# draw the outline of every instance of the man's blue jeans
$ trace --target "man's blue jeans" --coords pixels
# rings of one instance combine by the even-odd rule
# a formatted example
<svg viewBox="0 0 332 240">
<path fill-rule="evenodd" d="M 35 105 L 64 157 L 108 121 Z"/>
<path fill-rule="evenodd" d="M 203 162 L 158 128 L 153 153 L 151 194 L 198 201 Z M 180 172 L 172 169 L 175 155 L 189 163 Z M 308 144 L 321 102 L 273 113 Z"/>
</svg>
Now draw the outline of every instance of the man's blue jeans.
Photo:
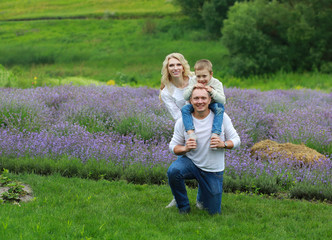
<svg viewBox="0 0 332 240">
<path fill-rule="evenodd" d="M 209 107 L 214 114 L 215 114 L 212 127 L 212 133 L 215 133 L 219 135 L 221 134 L 221 128 L 223 120 L 224 109 L 224 105 L 223 104 L 214 102 L 214 103 L 209 104 Z M 194 110 L 193 106 L 190 104 L 186 104 L 188 105 L 183 106 L 181 110 L 182 114 L 183 121 L 186 132 L 189 130 L 194 130 L 193 120 L 191 114 Z"/>
<path fill-rule="evenodd" d="M 223 172 L 207 172 L 202 170 L 195 165 L 187 156 L 183 155 L 178 157 L 176 161 L 172 163 L 167 172 L 169 184 L 171 188 L 173 194 L 176 200 L 180 213 L 185 213 L 190 211 L 190 207 L 185 184 L 185 179 L 195 179 L 199 182 L 199 187 L 197 197 L 197 201 L 203 204 L 203 207 L 211 214 L 221 213 L 221 204 L 223 185 Z"/>
</svg>

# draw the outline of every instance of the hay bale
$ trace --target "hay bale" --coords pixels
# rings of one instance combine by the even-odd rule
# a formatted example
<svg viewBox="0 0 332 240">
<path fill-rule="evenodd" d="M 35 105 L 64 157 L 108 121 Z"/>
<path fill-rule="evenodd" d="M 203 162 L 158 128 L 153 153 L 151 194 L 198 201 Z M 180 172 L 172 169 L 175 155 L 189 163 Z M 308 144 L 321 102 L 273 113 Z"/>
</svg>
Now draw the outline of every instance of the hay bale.
<svg viewBox="0 0 332 240">
<path fill-rule="evenodd" d="M 299 144 L 287 143 L 278 143 L 274 141 L 270 140 L 264 140 L 257 143 L 251 148 L 250 152 L 252 156 L 258 156 L 258 155 L 262 158 L 272 158 L 276 159 L 281 157 L 304 162 L 305 163 L 313 163 L 326 158 L 325 156 L 315 150 L 308 147 L 303 144 L 297 145 Z"/>
</svg>

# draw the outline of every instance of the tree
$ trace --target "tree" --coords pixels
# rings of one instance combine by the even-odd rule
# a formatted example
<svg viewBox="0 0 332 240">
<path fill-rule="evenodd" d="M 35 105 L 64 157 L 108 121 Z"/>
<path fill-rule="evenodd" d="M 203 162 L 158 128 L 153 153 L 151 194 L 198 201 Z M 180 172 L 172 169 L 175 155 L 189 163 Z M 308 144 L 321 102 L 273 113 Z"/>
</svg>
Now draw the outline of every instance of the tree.
<svg viewBox="0 0 332 240">
<path fill-rule="evenodd" d="M 197 20 L 201 20 L 202 16 L 202 11 L 203 5 L 206 0 L 173 0 L 173 3 L 176 5 L 180 6 L 182 13 L 192 18 Z"/>
<path fill-rule="evenodd" d="M 220 37 L 221 35 L 221 29 L 223 25 L 223 21 L 227 18 L 227 13 L 230 7 L 233 6 L 236 1 L 237 0 L 212 0 L 210 1 L 205 1 L 203 6 L 202 13 L 202 17 L 204 21 L 205 25 L 205 27 L 210 34 L 215 37 Z M 239 3 L 242 0 L 238 0 Z"/>
<path fill-rule="evenodd" d="M 268 73 L 277 71 L 282 69 L 286 71 L 311 70 L 314 68 L 319 68 L 326 63 L 331 62 L 332 16 L 331 2 L 327 0 L 279 1 L 256 0 L 257 1 L 237 3 L 230 9 L 228 19 L 224 21 L 224 26 L 222 32 L 223 36 L 222 41 L 229 50 L 231 61 L 231 67 L 236 75 L 246 75 Z"/>
<path fill-rule="evenodd" d="M 223 24 L 223 20 L 227 18 L 227 14 L 228 10 L 236 1 L 236 0 L 173 0 L 175 4 L 181 7 L 182 12 L 186 15 L 190 17 L 194 20 L 200 21 L 203 20 L 204 26 L 209 33 L 214 37 L 221 37 L 221 29 Z M 237 0 L 239 2 L 243 1 L 245 0 Z"/>
</svg>

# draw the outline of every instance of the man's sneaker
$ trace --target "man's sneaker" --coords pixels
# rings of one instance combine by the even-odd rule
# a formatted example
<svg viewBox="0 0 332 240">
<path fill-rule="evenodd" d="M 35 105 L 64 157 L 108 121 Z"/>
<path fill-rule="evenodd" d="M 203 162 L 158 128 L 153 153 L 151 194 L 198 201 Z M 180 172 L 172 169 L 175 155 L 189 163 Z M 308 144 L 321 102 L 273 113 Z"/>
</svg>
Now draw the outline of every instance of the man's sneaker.
<svg viewBox="0 0 332 240">
<path fill-rule="evenodd" d="M 176 206 L 177 206 L 177 204 L 175 198 L 173 198 L 171 202 L 166 206 L 166 208 L 170 208 Z"/>
<path fill-rule="evenodd" d="M 204 208 L 202 203 L 198 201 L 196 201 L 196 207 L 201 210 L 205 209 Z"/>
<path fill-rule="evenodd" d="M 212 132 L 211 139 L 214 137 L 218 137 L 218 138 L 221 136 L 217 135 L 219 134 L 213 133 Z M 211 148 L 211 150 L 215 150 L 214 151 L 219 149 L 217 148 Z"/>
</svg>

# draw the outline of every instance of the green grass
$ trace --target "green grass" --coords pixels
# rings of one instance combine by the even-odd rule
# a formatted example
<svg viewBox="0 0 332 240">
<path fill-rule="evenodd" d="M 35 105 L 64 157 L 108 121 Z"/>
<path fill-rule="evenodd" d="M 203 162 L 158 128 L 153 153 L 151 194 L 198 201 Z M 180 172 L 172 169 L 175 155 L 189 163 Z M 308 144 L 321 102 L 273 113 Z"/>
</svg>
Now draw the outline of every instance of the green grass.
<svg viewBox="0 0 332 240">
<path fill-rule="evenodd" d="M 79 0 L 54 0 L 50 1 L 44 0 L 35 0 L 31 1 L 27 0 L 17 0 L 13 1 L 0 1 L 0 20 L 24 19 L 47 18 L 57 18 L 80 17 L 84 16 L 108 18 L 121 17 L 146 16 L 156 16 L 177 14 L 179 12 L 179 8 L 174 6 L 171 1 L 159 0 L 134 0 L 136 1 L 128 0 L 87 0 L 83 1 Z"/>
<path fill-rule="evenodd" d="M 331 91 L 332 87 L 332 75 L 317 73 L 279 73 L 268 76 L 255 76 L 247 78 L 236 78 L 231 76 L 228 64 L 229 58 L 227 49 L 218 40 L 211 40 L 203 28 L 178 14 L 180 10 L 169 1 L 159 0 L 119 1 L 111 0 L 99 1 L 95 0 L 83 1 L 74 0 L 68 1 L 59 0 L 55 1 L 35 0 L 33 5 L 30 1 L 21 0 L 17 1 L 2 1 L 0 5 L 0 64 L 4 65 L 12 74 L 9 78 L 15 83 L 9 84 L 5 76 L 0 74 L 0 87 L 31 87 L 34 80 L 37 76 L 37 86 L 49 85 L 66 84 L 66 79 L 70 77 L 106 82 L 112 80 L 121 85 L 158 87 L 160 83 L 160 70 L 165 56 L 172 52 L 182 52 L 192 67 L 197 59 L 206 58 L 211 60 L 213 64 L 214 75 L 223 82 L 225 87 L 253 88 L 264 90 L 300 88 L 308 88 Z M 23 18 L 36 19 L 32 21 L 1 21 L 11 19 L 25 19 Z M 61 19 L 66 18 L 84 17 L 81 19 Z M 44 18 L 54 18 L 54 20 L 39 20 Z M 78 82 L 84 85 L 90 84 Z"/>
<path fill-rule="evenodd" d="M 192 67 L 197 59 L 204 58 L 210 59 L 214 65 L 214 75 L 223 82 L 225 87 L 254 88 L 263 90 L 301 88 L 308 88 L 331 91 L 332 87 L 332 75 L 319 73 L 285 73 L 281 72 L 268 76 L 255 76 L 248 78 L 236 78 L 229 75 L 227 51 L 219 41 L 210 41 L 203 31 L 187 25 L 185 19 L 177 19 L 181 26 L 175 26 L 171 18 L 158 19 L 84 20 L 40 21 L 12 22 L 0 22 L 0 63 L 13 73 L 19 87 L 31 87 L 36 76 L 38 86 L 49 85 L 53 86 L 59 83 L 67 83 L 66 78 L 86 79 L 106 82 L 112 79 L 118 84 L 123 84 L 158 87 L 160 83 L 160 72 L 163 59 L 168 53 L 177 51 L 184 54 Z M 5 81 L 0 81 L 2 86 L 6 86 Z M 0 78 L 6 78 L 3 73 Z M 10 86 L 18 87 L 14 83 Z"/>
<path fill-rule="evenodd" d="M 256 195 L 250 196 L 243 194 L 223 194 L 222 215 L 213 216 L 192 206 L 192 212 L 187 215 L 180 215 L 175 208 L 165 210 L 165 207 L 172 197 L 168 185 L 142 185 L 129 184 L 123 181 L 110 182 L 105 180 L 97 181 L 74 178 L 65 178 L 54 175 L 45 177 L 25 174 L 10 176 L 28 184 L 33 188 L 35 200 L 28 203 L 21 203 L 21 206 L 5 204 L 0 207 L 0 239 L 142 239 L 311 239 L 328 239 L 332 225 L 331 218 L 331 205 L 304 201 L 282 200 L 261 197 Z M 188 189 L 188 193 L 191 204 L 194 205 L 197 189 Z"/>
<path fill-rule="evenodd" d="M 162 62 L 167 54 L 177 51 L 183 53 L 193 67 L 196 60 L 202 58 L 209 58 L 215 65 L 215 71 L 220 72 L 225 66 L 225 60 L 221 57 L 228 52 L 219 41 L 209 41 L 203 32 L 189 27 L 184 24 L 185 20 L 179 20 L 178 23 L 184 23 L 180 26 L 175 26 L 171 18 L 159 19 L 94 20 L 29 21 L 23 22 L 0 22 L 0 63 L 10 69 L 21 79 L 31 82 L 36 75 L 38 79 L 57 78 L 62 78 L 70 76 L 78 76 L 95 79 L 101 81 L 106 81 L 113 79 L 117 81 L 128 82 L 132 80 L 135 84 L 156 87 L 160 84 Z"/>
<path fill-rule="evenodd" d="M 253 76 L 246 78 L 226 77 L 228 76 L 219 78 L 223 83 L 224 85 L 229 86 L 236 87 L 244 89 L 259 89 L 263 91 L 267 90 L 278 89 L 300 89 L 304 88 L 317 90 L 321 90 L 325 92 L 332 92 L 332 74 L 322 73 L 316 72 L 294 73 L 287 73 L 280 71 L 275 74 L 259 76 Z"/>
</svg>

